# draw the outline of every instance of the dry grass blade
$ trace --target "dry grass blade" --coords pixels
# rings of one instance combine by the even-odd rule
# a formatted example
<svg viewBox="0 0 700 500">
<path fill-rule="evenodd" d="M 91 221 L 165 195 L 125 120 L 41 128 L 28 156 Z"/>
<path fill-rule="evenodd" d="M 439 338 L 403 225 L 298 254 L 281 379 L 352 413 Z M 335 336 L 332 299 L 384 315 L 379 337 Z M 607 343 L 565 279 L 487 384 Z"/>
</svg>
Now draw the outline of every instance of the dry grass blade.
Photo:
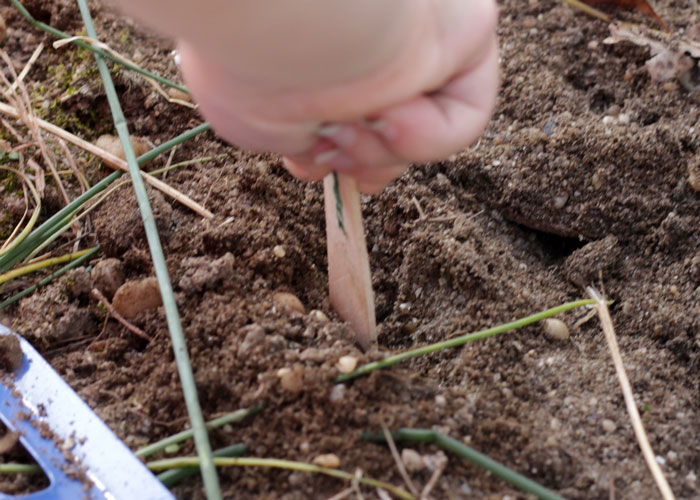
<svg viewBox="0 0 700 500">
<path fill-rule="evenodd" d="M 45 162 L 49 169 L 63 198 L 66 205 L 70 204 L 70 200 L 56 169 L 55 160 L 49 150 L 44 141 L 37 124 L 37 118 L 33 112 L 29 95 L 26 88 L 15 71 L 13 63 L 5 51 L 0 49 L 0 55 L 8 68 L 12 77 L 17 85 L 19 92 L 18 97 L 16 91 L 12 91 L 12 85 L 5 76 L 4 73 L 0 72 L 3 81 L 8 88 L 2 92 L 7 100 L 14 103 L 20 115 L 19 118 L 23 121 L 26 127 L 30 130 L 35 141 L 38 145 Z"/>
<path fill-rule="evenodd" d="M 80 138 L 49 122 L 40 119 L 36 119 L 36 123 L 39 127 L 52 134 L 65 140 L 98 157 L 111 167 L 119 169 L 124 171 L 128 171 L 128 167 L 125 161 L 96 146 L 93 144 Z M 213 213 L 208 210 L 190 198 L 176 190 L 167 184 L 152 176 L 142 171 L 145 181 L 203 217 L 210 219 L 214 217 Z M 19 114 L 18 110 L 11 106 L 4 103 L 0 103 L 0 112 L 19 119 Z"/>
<path fill-rule="evenodd" d="M 57 49 L 79 40 L 99 48 L 112 56 L 116 59 L 136 67 L 136 63 L 114 50 L 105 43 L 87 36 L 75 36 L 53 42 L 53 47 Z M 170 97 L 154 79 L 149 77 L 144 74 L 140 74 L 161 96 L 171 103 L 181 105 L 195 110 L 198 106 L 185 100 Z"/>
<path fill-rule="evenodd" d="M 611 317 L 606 303 L 597 291 L 590 286 L 587 291 L 595 301 L 595 307 L 598 312 L 601 323 L 622 390 L 627 408 L 635 434 L 645 460 L 660 491 L 664 500 L 675 500 L 675 497 L 660 467 L 656 461 L 635 402 L 632 390 L 619 349 Z"/>
<path fill-rule="evenodd" d="M 417 487 L 413 483 L 408 474 L 402 461 L 390 432 L 386 426 L 382 423 L 382 430 L 400 474 L 408 488 L 415 496 L 420 496 Z"/>
<path fill-rule="evenodd" d="M 9 92 L 13 94 L 16 90 L 19 84 L 26 76 L 33 65 L 36 61 L 43 50 L 45 44 L 40 43 L 32 54 L 30 58 L 23 68 L 16 80 L 10 87 Z"/>
</svg>

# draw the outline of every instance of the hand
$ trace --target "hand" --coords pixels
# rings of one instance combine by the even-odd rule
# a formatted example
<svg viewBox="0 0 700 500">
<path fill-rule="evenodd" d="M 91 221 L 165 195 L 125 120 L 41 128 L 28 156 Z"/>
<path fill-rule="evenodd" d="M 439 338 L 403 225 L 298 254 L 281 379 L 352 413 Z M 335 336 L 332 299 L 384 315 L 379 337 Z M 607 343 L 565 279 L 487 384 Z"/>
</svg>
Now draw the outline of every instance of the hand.
<svg viewBox="0 0 700 500">
<path fill-rule="evenodd" d="M 408 163 L 419 163 L 441 159 L 465 148 L 479 136 L 491 115 L 498 86 L 497 45 L 495 30 L 497 14 L 494 0 L 306 0 L 301 4 L 284 0 L 202 0 L 197 4 L 182 2 L 122 0 L 160 29 L 180 37 L 181 66 L 187 84 L 204 114 L 221 137 L 243 148 L 281 153 L 290 172 L 303 180 L 318 180 L 334 170 L 356 177 L 361 190 L 375 193 L 404 171 Z M 156 13 L 162 7 L 167 10 L 166 15 Z"/>
</svg>

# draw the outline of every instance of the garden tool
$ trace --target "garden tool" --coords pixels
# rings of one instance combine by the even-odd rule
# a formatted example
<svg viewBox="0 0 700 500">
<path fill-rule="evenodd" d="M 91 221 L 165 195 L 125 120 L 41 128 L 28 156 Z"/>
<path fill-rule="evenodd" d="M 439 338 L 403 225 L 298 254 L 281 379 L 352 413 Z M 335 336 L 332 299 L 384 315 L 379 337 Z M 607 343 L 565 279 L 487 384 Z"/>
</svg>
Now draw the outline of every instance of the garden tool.
<svg viewBox="0 0 700 500">
<path fill-rule="evenodd" d="M 25 500 L 174 500 L 172 494 L 93 412 L 28 342 L 0 324 L 0 336 L 17 336 L 22 353 L 21 364 L 0 374 L 0 417 L 9 430 L 19 433 L 19 441 L 32 456 L 49 479 L 50 485 L 43 490 L 21 496 Z M 0 500 L 9 500 L 17 497 L 0 493 Z"/>
</svg>

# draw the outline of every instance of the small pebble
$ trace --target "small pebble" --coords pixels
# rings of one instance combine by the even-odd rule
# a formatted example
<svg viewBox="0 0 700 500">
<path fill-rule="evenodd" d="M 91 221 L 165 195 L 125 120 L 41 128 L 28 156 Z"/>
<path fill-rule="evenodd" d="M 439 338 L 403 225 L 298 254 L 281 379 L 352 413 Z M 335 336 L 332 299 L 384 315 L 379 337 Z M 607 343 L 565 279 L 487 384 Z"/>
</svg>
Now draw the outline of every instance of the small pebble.
<svg viewBox="0 0 700 500">
<path fill-rule="evenodd" d="M 553 318 L 549 318 L 544 321 L 543 326 L 543 330 L 546 336 L 554 340 L 562 341 L 567 340 L 570 336 L 570 332 L 568 326 L 561 320 Z"/>
<path fill-rule="evenodd" d="M 356 357 L 350 356 L 343 356 L 337 361 L 339 362 L 335 365 L 342 374 L 349 373 L 355 370 L 358 361 Z"/>
<path fill-rule="evenodd" d="M 140 280 L 135 280 L 129 281 L 120 286 L 115 293 L 112 304 L 116 311 L 126 318 L 130 319 L 147 310 L 154 309 L 162 304 L 162 300 L 157 280 L 154 276 Z"/>
<path fill-rule="evenodd" d="M 325 356 L 324 352 L 317 348 L 309 347 L 300 353 L 299 359 L 302 361 L 307 361 L 317 363 L 323 362 L 325 360 Z"/>
<path fill-rule="evenodd" d="M 322 323 L 327 323 L 330 321 L 328 317 L 323 311 L 317 310 L 313 310 L 312 312 L 311 310 L 311 315 L 318 321 Z"/>
<path fill-rule="evenodd" d="M 337 469 L 340 465 L 340 460 L 337 455 L 333 454 L 323 454 L 315 457 L 312 462 L 315 465 L 322 467 L 332 469 Z"/>
<path fill-rule="evenodd" d="M 346 386 L 343 384 L 338 384 L 333 387 L 330 394 L 329 398 L 332 402 L 336 402 L 340 401 L 344 398 L 346 390 Z"/>
<path fill-rule="evenodd" d="M 291 293 L 287 292 L 278 292 L 273 295 L 272 299 L 275 305 L 282 308 L 287 308 L 305 315 L 305 309 L 303 304 L 298 297 Z"/>
<path fill-rule="evenodd" d="M 666 462 L 665 458 L 659 455 L 658 454 L 655 458 L 656 462 L 661 466 L 663 466 L 667 463 Z"/>
<path fill-rule="evenodd" d="M 278 370 L 277 374 L 280 379 L 281 387 L 286 391 L 295 394 L 300 392 L 303 388 L 303 379 L 301 375 L 298 371 L 285 368 Z"/>
<path fill-rule="evenodd" d="M 560 196 L 556 196 L 554 199 L 554 207 L 555 209 L 559 209 L 563 208 L 566 204 L 568 200 L 568 194 L 564 194 Z"/>
<path fill-rule="evenodd" d="M 613 433 L 616 429 L 616 425 L 612 420 L 608 419 L 603 419 L 601 423 L 601 426 L 605 432 L 609 433 Z"/>
<path fill-rule="evenodd" d="M 437 395 L 436 397 L 435 395 L 435 404 L 438 406 L 445 406 L 447 402 L 445 396 L 441 395 Z"/>
<path fill-rule="evenodd" d="M 277 245 L 273 248 L 273 252 L 275 256 L 279 258 L 283 258 L 286 256 L 286 252 L 283 246 L 279 245 Z"/>
<path fill-rule="evenodd" d="M 425 464 L 420 454 L 416 451 L 412 449 L 408 448 L 404 448 L 401 453 L 401 459 L 407 471 L 413 473 L 419 472 L 425 468 Z"/>
</svg>

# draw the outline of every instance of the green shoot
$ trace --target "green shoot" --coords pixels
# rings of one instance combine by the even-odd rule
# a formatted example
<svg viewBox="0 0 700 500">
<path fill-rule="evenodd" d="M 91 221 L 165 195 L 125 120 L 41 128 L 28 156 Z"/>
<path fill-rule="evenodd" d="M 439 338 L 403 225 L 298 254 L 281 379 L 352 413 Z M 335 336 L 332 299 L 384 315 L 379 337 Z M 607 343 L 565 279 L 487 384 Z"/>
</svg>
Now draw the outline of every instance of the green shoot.
<svg viewBox="0 0 700 500">
<path fill-rule="evenodd" d="M 382 360 L 366 364 L 349 373 L 338 376 L 333 382 L 341 383 L 367 374 L 375 370 L 391 366 L 405 360 L 442 350 L 457 347 L 473 341 L 483 339 L 520 328 L 557 314 L 579 307 L 593 305 L 594 301 L 590 299 L 583 299 L 558 306 L 499 326 L 473 333 L 466 334 L 449 340 L 422 347 L 411 349 L 398 354 L 392 355 Z"/>
</svg>

